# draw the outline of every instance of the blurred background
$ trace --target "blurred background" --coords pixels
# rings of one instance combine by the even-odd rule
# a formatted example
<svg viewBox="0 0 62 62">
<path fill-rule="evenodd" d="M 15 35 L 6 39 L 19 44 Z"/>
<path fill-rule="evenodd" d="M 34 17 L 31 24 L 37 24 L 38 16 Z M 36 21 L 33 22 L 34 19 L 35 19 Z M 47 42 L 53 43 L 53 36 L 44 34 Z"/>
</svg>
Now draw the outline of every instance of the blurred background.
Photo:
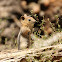
<svg viewBox="0 0 62 62">
<path fill-rule="evenodd" d="M 17 36 L 20 29 L 20 28 L 14 20 L 15 19 L 11 16 L 14 16 L 19 20 L 21 16 L 25 14 L 30 15 L 35 18 L 37 22 L 36 22 L 34 26 L 35 30 L 34 28 L 34 32 L 38 37 L 42 38 L 42 36 L 47 35 L 47 37 L 51 35 L 53 32 L 54 31 L 55 32 L 58 28 L 59 25 L 59 28 L 62 28 L 62 0 L 0 0 L 0 51 L 6 49 L 11 48 L 9 49 L 14 48 L 18 47 L 17 46 Z M 54 27 L 51 26 L 52 24 L 53 26 Z"/>
</svg>

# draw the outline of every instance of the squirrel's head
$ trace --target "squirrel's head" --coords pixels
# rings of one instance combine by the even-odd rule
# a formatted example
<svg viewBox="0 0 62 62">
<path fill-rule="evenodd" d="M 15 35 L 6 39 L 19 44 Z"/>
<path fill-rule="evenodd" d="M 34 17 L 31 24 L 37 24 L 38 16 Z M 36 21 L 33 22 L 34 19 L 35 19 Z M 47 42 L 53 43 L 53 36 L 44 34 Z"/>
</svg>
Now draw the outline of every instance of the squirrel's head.
<svg viewBox="0 0 62 62">
<path fill-rule="evenodd" d="M 33 27 L 35 22 L 37 21 L 32 17 L 28 16 L 27 16 L 25 13 L 23 17 L 22 15 L 20 20 L 21 22 L 21 26 Z"/>
</svg>

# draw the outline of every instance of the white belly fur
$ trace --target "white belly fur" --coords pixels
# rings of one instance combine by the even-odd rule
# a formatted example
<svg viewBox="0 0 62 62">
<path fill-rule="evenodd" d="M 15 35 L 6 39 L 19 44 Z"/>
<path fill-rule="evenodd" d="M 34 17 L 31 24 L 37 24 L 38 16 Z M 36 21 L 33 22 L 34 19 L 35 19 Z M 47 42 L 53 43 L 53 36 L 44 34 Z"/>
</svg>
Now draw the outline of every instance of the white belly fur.
<svg viewBox="0 0 62 62">
<path fill-rule="evenodd" d="M 28 42 L 27 44 L 28 39 L 22 36 L 20 38 L 20 48 L 23 49 L 27 48 L 27 46 Z"/>
</svg>

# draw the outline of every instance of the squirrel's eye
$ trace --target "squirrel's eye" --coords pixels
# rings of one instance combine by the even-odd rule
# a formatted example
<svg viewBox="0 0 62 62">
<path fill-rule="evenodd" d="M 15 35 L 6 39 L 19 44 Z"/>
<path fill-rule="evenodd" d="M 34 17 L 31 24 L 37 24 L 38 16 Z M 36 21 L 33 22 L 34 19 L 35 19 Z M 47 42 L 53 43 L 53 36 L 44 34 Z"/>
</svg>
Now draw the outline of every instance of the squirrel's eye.
<svg viewBox="0 0 62 62">
<path fill-rule="evenodd" d="M 28 19 L 28 21 L 31 21 L 31 19 Z"/>
</svg>

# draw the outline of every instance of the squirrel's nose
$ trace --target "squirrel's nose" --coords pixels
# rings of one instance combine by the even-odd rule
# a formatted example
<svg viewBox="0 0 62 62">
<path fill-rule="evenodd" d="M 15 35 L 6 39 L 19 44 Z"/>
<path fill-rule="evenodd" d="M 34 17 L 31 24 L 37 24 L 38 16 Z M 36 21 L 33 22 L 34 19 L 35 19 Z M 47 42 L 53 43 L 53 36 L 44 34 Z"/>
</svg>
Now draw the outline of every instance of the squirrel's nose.
<svg viewBox="0 0 62 62">
<path fill-rule="evenodd" d="M 32 21 L 35 23 L 36 21 L 37 20 Z"/>
</svg>

